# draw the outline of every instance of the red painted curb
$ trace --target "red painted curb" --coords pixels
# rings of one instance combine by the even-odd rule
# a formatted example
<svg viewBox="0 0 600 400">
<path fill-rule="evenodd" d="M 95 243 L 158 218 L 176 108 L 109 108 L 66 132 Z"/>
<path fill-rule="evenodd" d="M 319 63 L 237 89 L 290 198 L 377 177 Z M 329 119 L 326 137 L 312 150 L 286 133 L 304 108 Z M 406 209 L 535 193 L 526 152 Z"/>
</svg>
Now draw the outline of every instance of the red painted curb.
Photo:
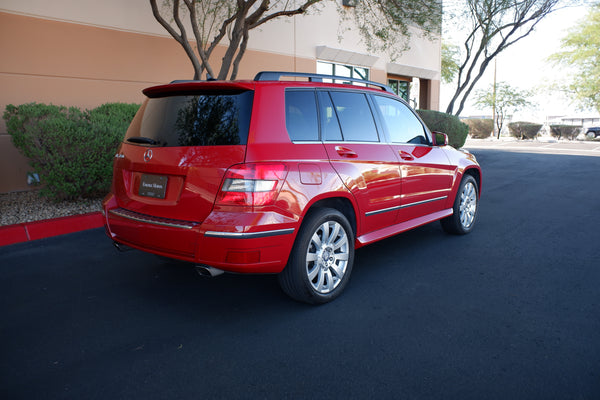
<svg viewBox="0 0 600 400">
<path fill-rule="evenodd" d="M 99 212 L 95 212 L 84 214 L 57 218 L 18 224 L 0 227 L 0 246 L 13 244 L 76 232 L 89 229 L 97 228 L 103 226 L 103 215 Z"/>
<path fill-rule="evenodd" d="M 25 226 L 25 224 L 16 224 L 12 225 L 0 227 L 0 246 L 23 242 L 29 240 Z"/>
</svg>

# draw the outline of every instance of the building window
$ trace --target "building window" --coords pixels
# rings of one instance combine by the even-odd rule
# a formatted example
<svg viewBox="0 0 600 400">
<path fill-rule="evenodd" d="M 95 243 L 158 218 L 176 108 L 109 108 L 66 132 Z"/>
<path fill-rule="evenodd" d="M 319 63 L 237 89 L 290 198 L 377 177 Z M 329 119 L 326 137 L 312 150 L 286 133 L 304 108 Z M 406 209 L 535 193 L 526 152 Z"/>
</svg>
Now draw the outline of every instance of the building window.
<svg viewBox="0 0 600 400">
<path fill-rule="evenodd" d="M 333 63 L 329 62 L 317 61 L 317 73 L 327 75 L 333 75 L 358 79 L 369 80 L 369 68 L 356 66 Z M 345 82 L 342 80 L 334 80 L 334 83 L 352 83 L 350 82 Z M 359 83 L 353 83 L 359 85 Z"/>
<path fill-rule="evenodd" d="M 388 86 L 400 97 L 407 101 L 409 100 L 410 94 L 410 82 L 402 80 L 394 79 L 388 79 Z"/>
</svg>

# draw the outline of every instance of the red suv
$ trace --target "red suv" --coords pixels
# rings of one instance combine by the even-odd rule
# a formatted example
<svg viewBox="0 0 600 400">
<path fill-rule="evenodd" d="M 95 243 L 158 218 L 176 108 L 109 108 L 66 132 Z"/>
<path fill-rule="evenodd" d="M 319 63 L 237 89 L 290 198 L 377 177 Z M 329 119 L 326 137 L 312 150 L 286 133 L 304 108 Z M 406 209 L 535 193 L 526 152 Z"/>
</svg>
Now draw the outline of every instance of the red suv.
<svg viewBox="0 0 600 400">
<path fill-rule="evenodd" d="M 132 122 L 115 157 L 112 190 L 103 203 L 107 233 L 119 248 L 129 247 L 197 264 L 199 272 L 213 276 L 224 271 L 243 273 L 277 273 L 282 288 L 291 298 L 310 303 L 324 303 L 337 297 L 349 281 L 355 249 L 438 219 L 450 233 L 465 234 L 472 230 L 477 217 L 481 172 L 474 156 L 447 146 L 447 135 L 430 132 L 414 111 L 383 84 L 340 77 L 284 72 L 260 72 L 253 81 L 183 81 L 144 89 L 146 100 Z M 342 80 L 344 84 L 332 83 L 331 79 Z M 283 81 L 284 76 L 296 79 Z"/>
</svg>

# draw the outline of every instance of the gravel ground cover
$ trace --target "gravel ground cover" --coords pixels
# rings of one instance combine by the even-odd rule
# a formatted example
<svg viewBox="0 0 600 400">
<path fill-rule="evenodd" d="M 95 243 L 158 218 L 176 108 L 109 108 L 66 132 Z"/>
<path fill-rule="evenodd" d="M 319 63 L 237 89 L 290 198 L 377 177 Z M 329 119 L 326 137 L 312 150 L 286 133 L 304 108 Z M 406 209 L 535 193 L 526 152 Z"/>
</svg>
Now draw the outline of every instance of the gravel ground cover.
<svg viewBox="0 0 600 400">
<path fill-rule="evenodd" d="M 70 202 L 62 202 L 56 203 L 39 196 L 38 191 L 25 191 L 23 192 L 17 192 L 0 194 L 0 226 L 29 222 L 47 219 L 101 211 L 101 198 L 95 199 L 88 199 Z"/>
</svg>

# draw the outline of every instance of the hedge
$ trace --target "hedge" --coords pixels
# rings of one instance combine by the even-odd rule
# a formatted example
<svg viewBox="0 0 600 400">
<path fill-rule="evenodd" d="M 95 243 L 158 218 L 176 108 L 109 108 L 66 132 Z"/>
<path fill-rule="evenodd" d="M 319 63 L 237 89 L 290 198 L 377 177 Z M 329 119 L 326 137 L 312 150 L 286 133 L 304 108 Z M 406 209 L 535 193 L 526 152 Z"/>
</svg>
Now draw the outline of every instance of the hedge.
<svg viewBox="0 0 600 400">
<path fill-rule="evenodd" d="M 520 122 L 514 122 L 507 124 L 511 135 L 519 139 L 532 139 L 536 137 L 543 125 L 529 122 L 518 121 Z"/>
<path fill-rule="evenodd" d="M 16 148 L 30 160 L 30 165 L 39 176 L 42 184 L 41 195 L 56 201 L 98 197 L 109 192 L 112 176 L 112 162 L 116 151 L 130 123 L 140 106 L 136 104 L 110 103 L 91 110 L 82 111 L 78 108 L 32 103 L 17 106 L 8 105 L 3 115 L 8 131 Z"/>
<path fill-rule="evenodd" d="M 551 135 L 559 139 L 564 137 L 570 140 L 574 140 L 578 135 L 581 131 L 582 126 L 564 125 L 550 125 Z"/>
<path fill-rule="evenodd" d="M 465 143 L 469 130 L 468 126 L 464 123 L 456 116 L 441 112 L 430 110 L 417 110 L 418 113 L 428 127 L 432 131 L 442 132 L 448 135 L 450 145 L 456 148 L 461 148 Z"/>
<path fill-rule="evenodd" d="M 494 128 L 493 119 L 468 119 L 463 121 L 468 125 L 469 129 L 469 133 L 472 138 L 483 139 L 488 138 L 492 135 Z"/>
</svg>

